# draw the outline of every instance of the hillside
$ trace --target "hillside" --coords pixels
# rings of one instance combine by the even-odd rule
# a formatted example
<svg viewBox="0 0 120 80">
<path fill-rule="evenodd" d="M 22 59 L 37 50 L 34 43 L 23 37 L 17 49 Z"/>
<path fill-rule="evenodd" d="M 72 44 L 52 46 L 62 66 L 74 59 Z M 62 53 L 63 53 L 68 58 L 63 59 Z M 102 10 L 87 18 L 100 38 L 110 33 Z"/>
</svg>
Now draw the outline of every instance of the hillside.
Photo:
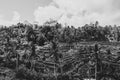
<svg viewBox="0 0 120 80">
<path fill-rule="evenodd" d="M 35 25 L 30 25 L 19 23 L 15 25 L 8 27 L 1 27 L 0 30 L 0 80 L 77 80 L 83 80 L 86 78 L 93 78 L 97 80 L 104 80 L 104 78 L 106 78 L 105 80 L 119 80 L 120 78 L 120 68 L 119 70 L 120 63 L 119 58 L 120 60 L 119 30 L 115 31 L 113 26 L 112 30 L 111 27 L 101 27 L 97 25 L 98 24 L 92 26 L 90 25 L 85 26 L 77 29 L 73 27 L 63 27 L 58 23 L 57 22 L 54 26 L 46 25 L 41 26 Z M 113 37 L 115 41 L 110 43 L 109 38 Z M 114 30 L 114 33 L 111 33 L 111 30 L 113 31 Z M 115 27 L 117 29 L 119 29 L 119 27 Z"/>
</svg>

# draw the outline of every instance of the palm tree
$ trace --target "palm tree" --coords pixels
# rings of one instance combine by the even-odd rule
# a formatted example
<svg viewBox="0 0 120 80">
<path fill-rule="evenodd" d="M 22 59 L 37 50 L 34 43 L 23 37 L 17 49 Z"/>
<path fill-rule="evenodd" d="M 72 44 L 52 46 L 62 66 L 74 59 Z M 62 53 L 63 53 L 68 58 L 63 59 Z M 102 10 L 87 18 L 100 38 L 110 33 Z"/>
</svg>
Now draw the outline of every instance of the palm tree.
<svg viewBox="0 0 120 80">
<path fill-rule="evenodd" d="M 36 38 L 36 34 L 31 26 L 28 26 L 26 29 L 26 37 L 28 41 L 30 46 L 31 46 L 31 53 L 29 57 L 29 61 L 31 58 L 30 64 L 31 62 L 31 71 L 34 67 L 34 62 L 33 62 L 36 56 L 37 56 L 35 50 Z"/>
<path fill-rule="evenodd" d="M 53 51 L 52 51 L 52 54 L 54 56 L 54 62 L 56 63 L 54 64 L 54 75 L 56 79 L 57 80 L 58 76 L 56 75 L 57 71 L 56 70 L 58 69 L 59 66 L 59 69 L 60 69 L 60 74 L 62 75 L 63 71 L 62 67 L 64 67 L 62 66 L 63 65 L 63 61 L 62 61 L 62 54 L 58 53 L 58 44 L 56 39 L 54 39 L 51 42 L 52 43 L 52 49 Z M 55 64 L 57 64 L 58 65 L 58 67 L 55 66 Z M 61 61 L 60 61 L 60 58 L 61 58 Z M 61 76 L 62 77 L 62 76 Z"/>
</svg>

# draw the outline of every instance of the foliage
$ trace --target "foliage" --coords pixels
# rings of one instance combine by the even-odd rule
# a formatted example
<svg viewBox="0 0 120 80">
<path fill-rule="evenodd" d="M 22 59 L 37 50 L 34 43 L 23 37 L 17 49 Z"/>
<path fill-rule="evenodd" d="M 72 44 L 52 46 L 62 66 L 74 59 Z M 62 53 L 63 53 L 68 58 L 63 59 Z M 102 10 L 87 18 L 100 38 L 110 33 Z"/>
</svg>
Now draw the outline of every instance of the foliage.
<svg viewBox="0 0 120 80">
<path fill-rule="evenodd" d="M 93 43 L 89 45 L 89 41 L 107 41 L 109 44 L 109 41 L 114 41 L 118 42 L 120 38 L 120 34 L 119 36 L 120 31 L 119 26 L 113 26 L 115 27 L 107 26 L 104 27 L 98 25 L 100 24 L 97 22 L 94 24 L 86 24 L 85 26 L 76 28 L 73 26 L 68 26 L 64 27 L 60 24 L 55 21 L 51 22 L 46 22 L 43 26 L 35 25 L 36 26 L 34 29 L 34 25 L 29 25 L 21 23 L 16 24 L 18 25 L 13 25 L 9 27 L 1 27 L 0 30 L 0 69 L 1 71 L 4 67 L 6 69 L 0 72 L 1 77 L 5 79 L 14 80 L 72 80 L 79 79 L 81 80 L 85 78 L 96 78 L 95 74 L 99 76 L 97 80 L 101 79 L 109 74 L 112 76 L 116 77 L 117 75 L 117 80 L 120 75 L 118 75 L 120 71 L 119 66 L 119 59 L 120 57 L 118 56 L 119 52 L 119 46 L 117 50 L 115 50 L 117 55 L 113 55 L 111 49 L 112 48 L 108 49 L 108 46 L 101 44 L 100 46 L 96 45 L 94 47 Z M 13 74 L 11 78 L 7 75 L 5 75 L 9 73 Z M 86 41 L 86 44 L 79 43 L 79 42 L 83 42 Z M 7 73 L 6 70 L 11 70 Z M 97 74 L 98 71 L 101 74 Z M 97 66 L 97 71 L 96 68 L 96 64 Z"/>
</svg>

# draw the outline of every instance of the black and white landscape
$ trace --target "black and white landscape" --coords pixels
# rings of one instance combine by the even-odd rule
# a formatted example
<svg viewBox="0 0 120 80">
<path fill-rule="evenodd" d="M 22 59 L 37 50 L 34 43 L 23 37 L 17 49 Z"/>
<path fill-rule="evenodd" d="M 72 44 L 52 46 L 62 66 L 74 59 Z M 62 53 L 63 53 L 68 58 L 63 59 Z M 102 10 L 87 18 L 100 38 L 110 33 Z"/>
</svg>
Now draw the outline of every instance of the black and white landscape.
<svg viewBox="0 0 120 80">
<path fill-rule="evenodd" d="M 0 0 L 0 80 L 120 80 L 120 5 L 119 7 L 120 1 L 118 0 L 61 0 Z"/>
</svg>

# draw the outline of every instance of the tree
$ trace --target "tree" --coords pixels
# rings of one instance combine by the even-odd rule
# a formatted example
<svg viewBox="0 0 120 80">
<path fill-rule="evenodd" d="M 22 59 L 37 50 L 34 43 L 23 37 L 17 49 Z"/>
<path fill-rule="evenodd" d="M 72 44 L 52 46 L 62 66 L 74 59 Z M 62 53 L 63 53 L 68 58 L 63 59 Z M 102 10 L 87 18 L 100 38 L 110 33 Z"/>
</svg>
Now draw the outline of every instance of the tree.
<svg viewBox="0 0 120 80">
<path fill-rule="evenodd" d="M 45 36 L 41 33 L 40 33 L 37 35 L 36 42 L 39 46 L 43 46 L 44 44 L 47 40 Z"/>
<path fill-rule="evenodd" d="M 33 69 L 34 65 L 34 63 L 33 62 L 35 57 L 37 56 L 35 50 L 36 36 L 35 32 L 34 32 L 33 28 L 28 26 L 26 30 L 26 36 L 29 43 L 31 47 L 31 51 L 30 58 L 29 58 L 31 61 L 31 71 Z"/>
</svg>

